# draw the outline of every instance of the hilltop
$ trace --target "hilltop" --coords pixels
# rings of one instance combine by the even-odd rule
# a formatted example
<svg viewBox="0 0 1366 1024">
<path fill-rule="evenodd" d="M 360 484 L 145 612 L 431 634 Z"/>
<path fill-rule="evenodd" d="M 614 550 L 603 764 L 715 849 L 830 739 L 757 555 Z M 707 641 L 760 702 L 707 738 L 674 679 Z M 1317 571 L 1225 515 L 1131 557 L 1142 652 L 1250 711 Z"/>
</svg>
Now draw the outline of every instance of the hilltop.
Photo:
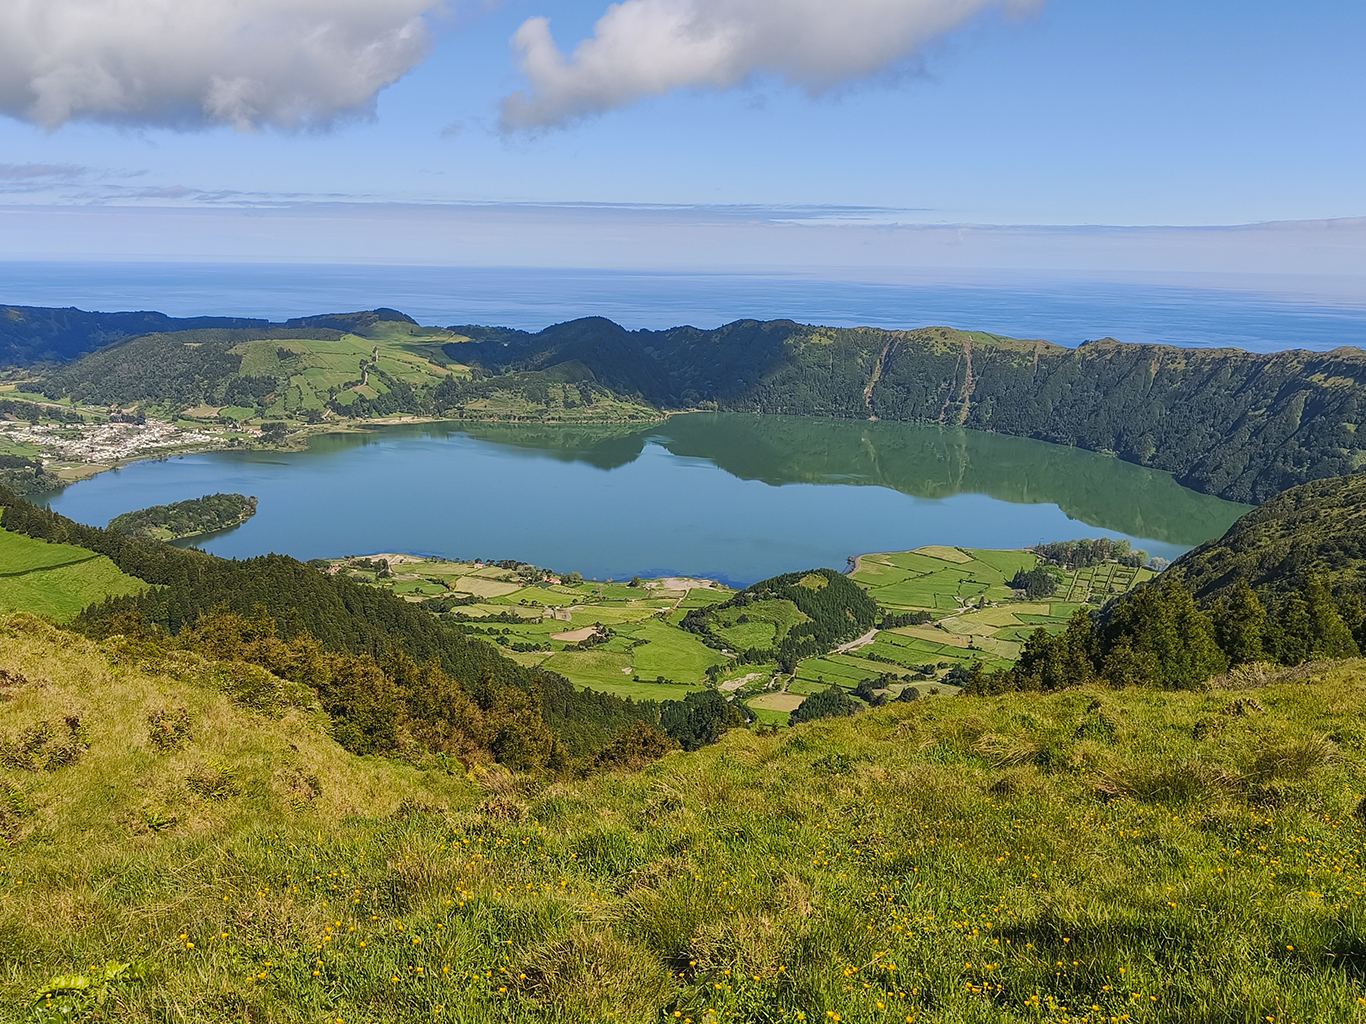
<svg viewBox="0 0 1366 1024">
<path fill-rule="evenodd" d="M 1091 691 L 902 703 L 776 735 L 737 730 L 697 753 L 674 752 L 640 773 L 551 781 L 488 766 L 429 768 L 349 753 L 328 737 L 326 717 L 303 690 L 252 666 L 147 649 L 122 637 L 93 642 L 20 616 L 0 620 L 0 787 L 0 946 L 7 1021 L 73 1007 L 84 1019 L 161 1020 L 168 1005 L 193 1021 L 624 1020 L 1072 1021 L 1109 1019 L 1189 1024 L 1231 1020 L 1355 1021 L 1365 994 L 1360 967 L 1363 829 L 1355 780 L 1366 768 L 1358 710 L 1366 696 L 1362 662 L 1294 673 L 1256 690 L 1177 693 Z"/>
<path fill-rule="evenodd" d="M 124 338 L 145 334 L 212 328 L 240 329 L 266 327 L 268 321 L 251 318 L 223 317 L 173 318 L 157 312 L 88 312 L 77 309 L 18 306 L 0 306 L 0 364 L 25 366 L 35 363 L 68 361 Z"/>
</svg>

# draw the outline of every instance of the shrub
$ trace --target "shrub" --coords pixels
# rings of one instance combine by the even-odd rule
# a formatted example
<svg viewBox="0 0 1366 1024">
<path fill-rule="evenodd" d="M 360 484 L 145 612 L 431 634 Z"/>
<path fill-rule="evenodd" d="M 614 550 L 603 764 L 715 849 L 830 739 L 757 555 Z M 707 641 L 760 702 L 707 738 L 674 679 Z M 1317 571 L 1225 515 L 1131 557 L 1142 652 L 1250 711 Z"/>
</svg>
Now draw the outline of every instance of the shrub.
<svg viewBox="0 0 1366 1024">
<path fill-rule="evenodd" d="M 149 742 L 158 750 L 164 752 L 179 750 L 193 738 L 191 718 L 187 709 L 182 706 L 173 710 L 164 708 L 155 709 L 147 714 L 148 734 Z"/>
<path fill-rule="evenodd" d="M 826 689 L 805 698 L 789 717 L 789 725 L 821 718 L 854 715 L 862 706 L 837 685 L 833 684 Z"/>
<path fill-rule="evenodd" d="M 813 774 L 831 776 L 849 774 L 852 770 L 852 760 L 848 755 L 841 752 L 833 752 L 816 759 L 812 764 Z"/>
<path fill-rule="evenodd" d="M 76 763 L 88 747 L 80 733 L 80 715 L 73 713 L 64 717 L 65 731 L 46 721 L 41 721 L 20 731 L 14 738 L 0 739 L 0 765 L 25 771 L 52 771 Z"/>
</svg>

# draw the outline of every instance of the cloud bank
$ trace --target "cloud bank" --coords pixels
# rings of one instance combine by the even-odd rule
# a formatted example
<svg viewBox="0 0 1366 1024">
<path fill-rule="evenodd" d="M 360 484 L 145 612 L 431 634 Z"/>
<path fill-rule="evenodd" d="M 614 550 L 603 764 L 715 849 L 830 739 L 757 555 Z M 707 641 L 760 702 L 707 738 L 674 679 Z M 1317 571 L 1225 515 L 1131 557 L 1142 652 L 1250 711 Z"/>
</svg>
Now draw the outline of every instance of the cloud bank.
<svg viewBox="0 0 1366 1024">
<path fill-rule="evenodd" d="M 339 115 L 365 109 L 379 89 L 395 81 L 424 57 L 430 40 L 422 15 L 438 5 L 438 0 L 0 0 L 0 113 L 54 128 L 77 117 L 144 125 L 198 127 L 224 123 L 243 129 L 266 125 L 293 128 L 326 123 Z"/>
<path fill-rule="evenodd" d="M 755 74 L 768 74 L 814 93 L 876 74 L 914 56 L 926 43 L 957 27 L 984 9 L 1021 10 L 1036 7 L 1041 0 L 628 0 L 612 5 L 597 23 L 593 37 L 582 41 L 567 58 L 555 45 L 546 17 L 530 18 L 522 24 L 511 40 L 531 89 L 512 93 L 501 104 L 504 129 L 533 129 L 561 124 L 682 87 L 732 88 Z"/>
</svg>

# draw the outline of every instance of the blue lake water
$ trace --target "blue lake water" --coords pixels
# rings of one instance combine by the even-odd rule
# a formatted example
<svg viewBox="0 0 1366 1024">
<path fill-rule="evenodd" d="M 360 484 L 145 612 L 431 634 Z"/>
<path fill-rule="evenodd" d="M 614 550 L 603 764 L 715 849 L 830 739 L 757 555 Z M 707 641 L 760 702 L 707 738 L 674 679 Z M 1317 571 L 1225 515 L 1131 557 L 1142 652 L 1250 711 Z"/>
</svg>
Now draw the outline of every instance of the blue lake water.
<svg viewBox="0 0 1366 1024">
<path fill-rule="evenodd" d="M 319 437 L 303 452 L 223 452 L 136 463 L 76 484 L 50 500 L 53 510 L 97 526 L 123 511 L 223 491 L 258 496 L 259 513 L 244 525 L 201 544 L 218 555 L 239 557 L 274 551 L 305 558 L 397 551 L 457 557 L 513 558 L 597 578 L 693 573 L 742 585 L 781 572 L 822 565 L 842 569 L 849 555 L 933 544 L 1007 548 L 1081 536 L 1123 536 L 1167 559 L 1225 530 L 1247 508 L 1184 489 L 1166 475 L 1096 454 L 1025 439 L 920 425 L 723 414 L 688 414 L 651 426 L 552 427 L 485 424 L 407 425 Z"/>
</svg>

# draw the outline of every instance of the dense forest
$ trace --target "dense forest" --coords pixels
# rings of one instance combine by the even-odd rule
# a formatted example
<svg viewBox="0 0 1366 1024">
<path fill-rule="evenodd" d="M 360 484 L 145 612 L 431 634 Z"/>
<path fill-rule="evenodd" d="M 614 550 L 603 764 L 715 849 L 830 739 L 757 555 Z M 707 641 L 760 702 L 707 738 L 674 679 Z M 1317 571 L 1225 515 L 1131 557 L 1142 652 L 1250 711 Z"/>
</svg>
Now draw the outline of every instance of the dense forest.
<svg viewBox="0 0 1366 1024">
<path fill-rule="evenodd" d="M 311 688 L 333 718 L 338 739 L 357 753 L 482 751 L 510 767 L 533 771 L 565 769 L 575 757 L 601 763 L 626 732 L 644 725 L 660 733 L 657 742 L 692 744 L 736 724 L 734 718 L 693 702 L 638 702 L 577 688 L 556 673 L 521 666 L 417 606 L 390 593 L 276 554 L 235 561 L 78 523 L 34 505 L 0 487 L 1 522 L 6 530 L 49 541 L 78 545 L 109 557 L 123 571 L 153 585 L 139 596 L 112 599 L 83 611 L 73 627 L 97 638 L 120 634 L 144 638 L 155 645 L 188 647 L 212 657 L 244 661 Z M 638 734 L 622 757 L 642 747 Z"/>
<path fill-rule="evenodd" d="M 1339 597 L 1354 595 L 1366 600 L 1366 471 L 1315 481 L 1284 491 L 1242 517 L 1222 536 L 1199 546 L 1176 561 L 1168 571 L 1204 601 L 1228 595 L 1240 579 L 1247 582 L 1263 600 L 1273 602 L 1300 587 L 1311 575 L 1323 581 Z"/>
<path fill-rule="evenodd" d="M 58 475 L 48 470 L 40 459 L 24 456 L 0 454 L 0 485 L 9 489 L 15 493 L 27 495 L 59 489 L 64 483 Z"/>
<path fill-rule="evenodd" d="M 199 498 L 150 507 L 121 514 L 110 520 L 106 528 L 116 533 L 162 540 L 182 539 L 226 529 L 241 524 L 256 513 L 257 498 L 234 493 L 217 493 Z"/>
</svg>

